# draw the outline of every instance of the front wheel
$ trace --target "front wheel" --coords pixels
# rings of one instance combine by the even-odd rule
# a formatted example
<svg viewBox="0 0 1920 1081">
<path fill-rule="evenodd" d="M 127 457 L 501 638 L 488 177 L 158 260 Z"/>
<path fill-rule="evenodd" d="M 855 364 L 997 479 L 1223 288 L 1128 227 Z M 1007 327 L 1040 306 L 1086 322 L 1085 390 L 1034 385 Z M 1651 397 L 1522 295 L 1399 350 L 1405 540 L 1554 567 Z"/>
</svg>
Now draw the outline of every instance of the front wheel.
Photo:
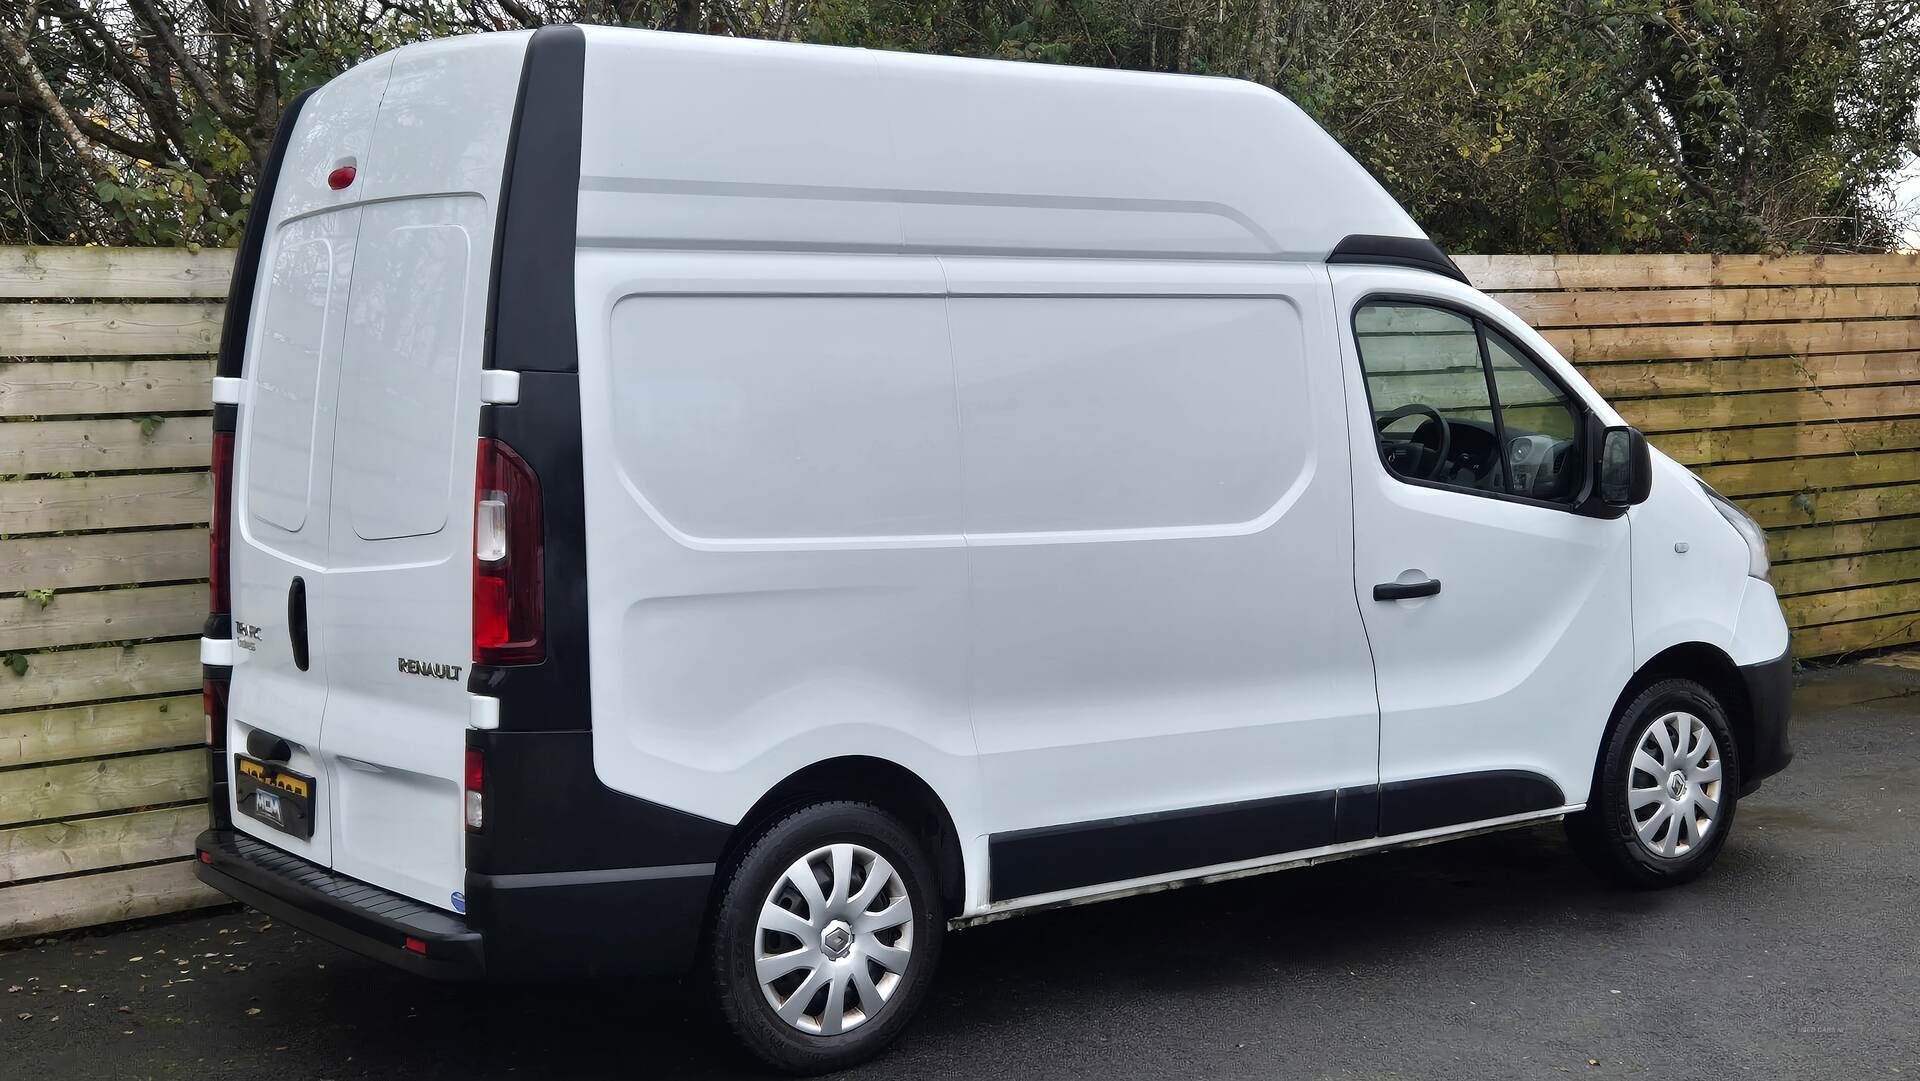
<svg viewBox="0 0 1920 1081">
<path fill-rule="evenodd" d="M 1655 888 L 1687 882 L 1701 874 L 1715 859 L 1733 823 L 1740 775 L 1737 748 L 1722 706 L 1708 689 L 1692 680 L 1672 678 L 1649 685 L 1627 704 L 1609 728 L 1585 811 L 1568 818 L 1567 833 L 1577 852 L 1599 872 L 1633 888 Z"/>
<path fill-rule="evenodd" d="M 795 1074 L 816 1074 L 846 1068 L 878 1054 L 902 1031 L 924 998 L 939 954 L 945 926 L 928 861 L 914 835 L 888 813 L 864 803 L 831 801 L 798 809 L 764 830 L 734 866 L 715 913 L 710 950 L 710 973 L 721 1014 L 748 1051 L 770 1065 Z"/>
</svg>

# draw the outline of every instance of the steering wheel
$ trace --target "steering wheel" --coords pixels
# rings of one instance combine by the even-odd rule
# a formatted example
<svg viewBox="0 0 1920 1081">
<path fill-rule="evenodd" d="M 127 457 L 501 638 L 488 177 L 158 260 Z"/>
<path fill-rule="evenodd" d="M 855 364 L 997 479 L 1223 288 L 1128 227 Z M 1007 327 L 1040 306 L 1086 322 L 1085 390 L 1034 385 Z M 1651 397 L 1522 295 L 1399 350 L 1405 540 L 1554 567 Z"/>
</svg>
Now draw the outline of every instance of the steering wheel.
<svg viewBox="0 0 1920 1081">
<path fill-rule="evenodd" d="M 1439 445 L 1432 464 L 1425 473 L 1423 479 L 1435 479 L 1445 463 L 1450 445 L 1450 427 L 1443 415 L 1434 407 L 1421 403 L 1409 403 L 1381 415 L 1376 421 L 1376 431 L 1382 433 L 1393 423 L 1410 416 L 1425 415 L 1437 424 L 1440 435 Z"/>
</svg>

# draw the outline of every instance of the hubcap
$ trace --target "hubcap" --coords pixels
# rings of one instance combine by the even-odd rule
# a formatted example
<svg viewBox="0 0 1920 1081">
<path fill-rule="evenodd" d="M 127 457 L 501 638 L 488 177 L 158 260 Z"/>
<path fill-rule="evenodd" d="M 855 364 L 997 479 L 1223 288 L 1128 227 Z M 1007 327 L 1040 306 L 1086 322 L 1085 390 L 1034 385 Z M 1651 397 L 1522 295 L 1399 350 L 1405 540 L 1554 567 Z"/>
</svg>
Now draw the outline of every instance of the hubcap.
<svg viewBox="0 0 1920 1081">
<path fill-rule="evenodd" d="M 1657 718 L 1643 730 L 1635 750 L 1627 781 L 1628 806 L 1638 840 L 1648 851 L 1665 859 L 1685 856 L 1708 837 L 1719 817 L 1722 791 L 1722 762 L 1714 736 L 1704 722 L 1690 712 L 1674 711 Z"/>
<path fill-rule="evenodd" d="M 756 972 L 765 998 L 779 1017 L 799 1030 L 816 1035 L 836 1035 L 855 1028 L 874 1017 L 898 987 L 911 959 L 913 911 L 901 877 L 884 857 L 862 846 L 839 842 L 816 849 L 792 864 L 776 881 L 763 904 L 755 933 Z"/>
</svg>

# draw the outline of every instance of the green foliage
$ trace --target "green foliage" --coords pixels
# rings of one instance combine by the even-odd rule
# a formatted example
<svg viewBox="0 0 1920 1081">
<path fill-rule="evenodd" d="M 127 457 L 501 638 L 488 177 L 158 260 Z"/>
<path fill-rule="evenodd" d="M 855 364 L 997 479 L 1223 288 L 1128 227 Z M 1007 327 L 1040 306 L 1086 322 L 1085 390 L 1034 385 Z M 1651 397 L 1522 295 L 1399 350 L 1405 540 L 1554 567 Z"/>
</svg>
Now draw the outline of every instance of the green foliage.
<svg viewBox="0 0 1920 1081">
<path fill-rule="evenodd" d="M 9 653 L 0 660 L 16 677 L 23 677 L 29 669 L 29 661 L 27 655 L 16 653 Z"/>
<path fill-rule="evenodd" d="M 50 605 L 56 592 L 50 588 L 41 588 L 25 590 L 25 597 L 29 600 L 37 602 L 43 610 Z"/>
<path fill-rule="evenodd" d="M 1893 244 L 1903 223 L 1892 197 L 1894 174 L 1920 141 L 1920 0 L 1296 0 L 729 0 L 437 0 L 373 7 L 336 0 L 267 0 L 269 38 L 217 0 L 140 0 L 129 7 L 81 8 L 76 0 L 44 0 L 36 26 L 11 25 L 93 147 L 77 150 L 14 69 L 0 64 L 0 187 L 0 241 L 229 244 L 245 226 L 253 180 L 280 110 L 291 97 L 375 53 L 424 37 L 563 21 L 612 23 L 902 50 L 1243 77 L 1281 89 L 1332 132 L 1445 245 L 1456 250 L 1548 252 L 1876 250 Z M 178 51 L 154 36 L 154 19 L 177 30 Z"/>
</svg>

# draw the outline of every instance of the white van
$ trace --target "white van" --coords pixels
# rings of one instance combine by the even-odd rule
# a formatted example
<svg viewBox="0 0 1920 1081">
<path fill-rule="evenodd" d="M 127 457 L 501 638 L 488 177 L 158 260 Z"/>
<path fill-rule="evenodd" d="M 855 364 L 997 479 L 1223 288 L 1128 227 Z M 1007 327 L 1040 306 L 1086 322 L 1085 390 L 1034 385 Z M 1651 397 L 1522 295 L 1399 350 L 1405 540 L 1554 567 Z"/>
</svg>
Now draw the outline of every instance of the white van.
<svg viewBox="0 0 1920 1081">
<path fill-rule="evenodd" d="M 881 1050 L 923 1002 L 947 931 L 1007 915 L 1560 818 L 1596 866 L 1637 887 L 1692 879 L 1726 842 L 1738 797 L 1787 764 L 1788 640 L 1758 528 L 1623 422 L 1537 333 L 1475 289 L 1370 176 L 1292 103 L 1250 83 L 563 26 L 414 45 L 363 63 L 288 109 L 239 259 L 218 367 L 212 610 L 203 644 L 215 797 L 198 873 L 226 893 L 319 935 L 421 973 L 454 978 L 701 971 L 746 1049 L 794 1072 L 842 1067 Z"/>
</svg>

